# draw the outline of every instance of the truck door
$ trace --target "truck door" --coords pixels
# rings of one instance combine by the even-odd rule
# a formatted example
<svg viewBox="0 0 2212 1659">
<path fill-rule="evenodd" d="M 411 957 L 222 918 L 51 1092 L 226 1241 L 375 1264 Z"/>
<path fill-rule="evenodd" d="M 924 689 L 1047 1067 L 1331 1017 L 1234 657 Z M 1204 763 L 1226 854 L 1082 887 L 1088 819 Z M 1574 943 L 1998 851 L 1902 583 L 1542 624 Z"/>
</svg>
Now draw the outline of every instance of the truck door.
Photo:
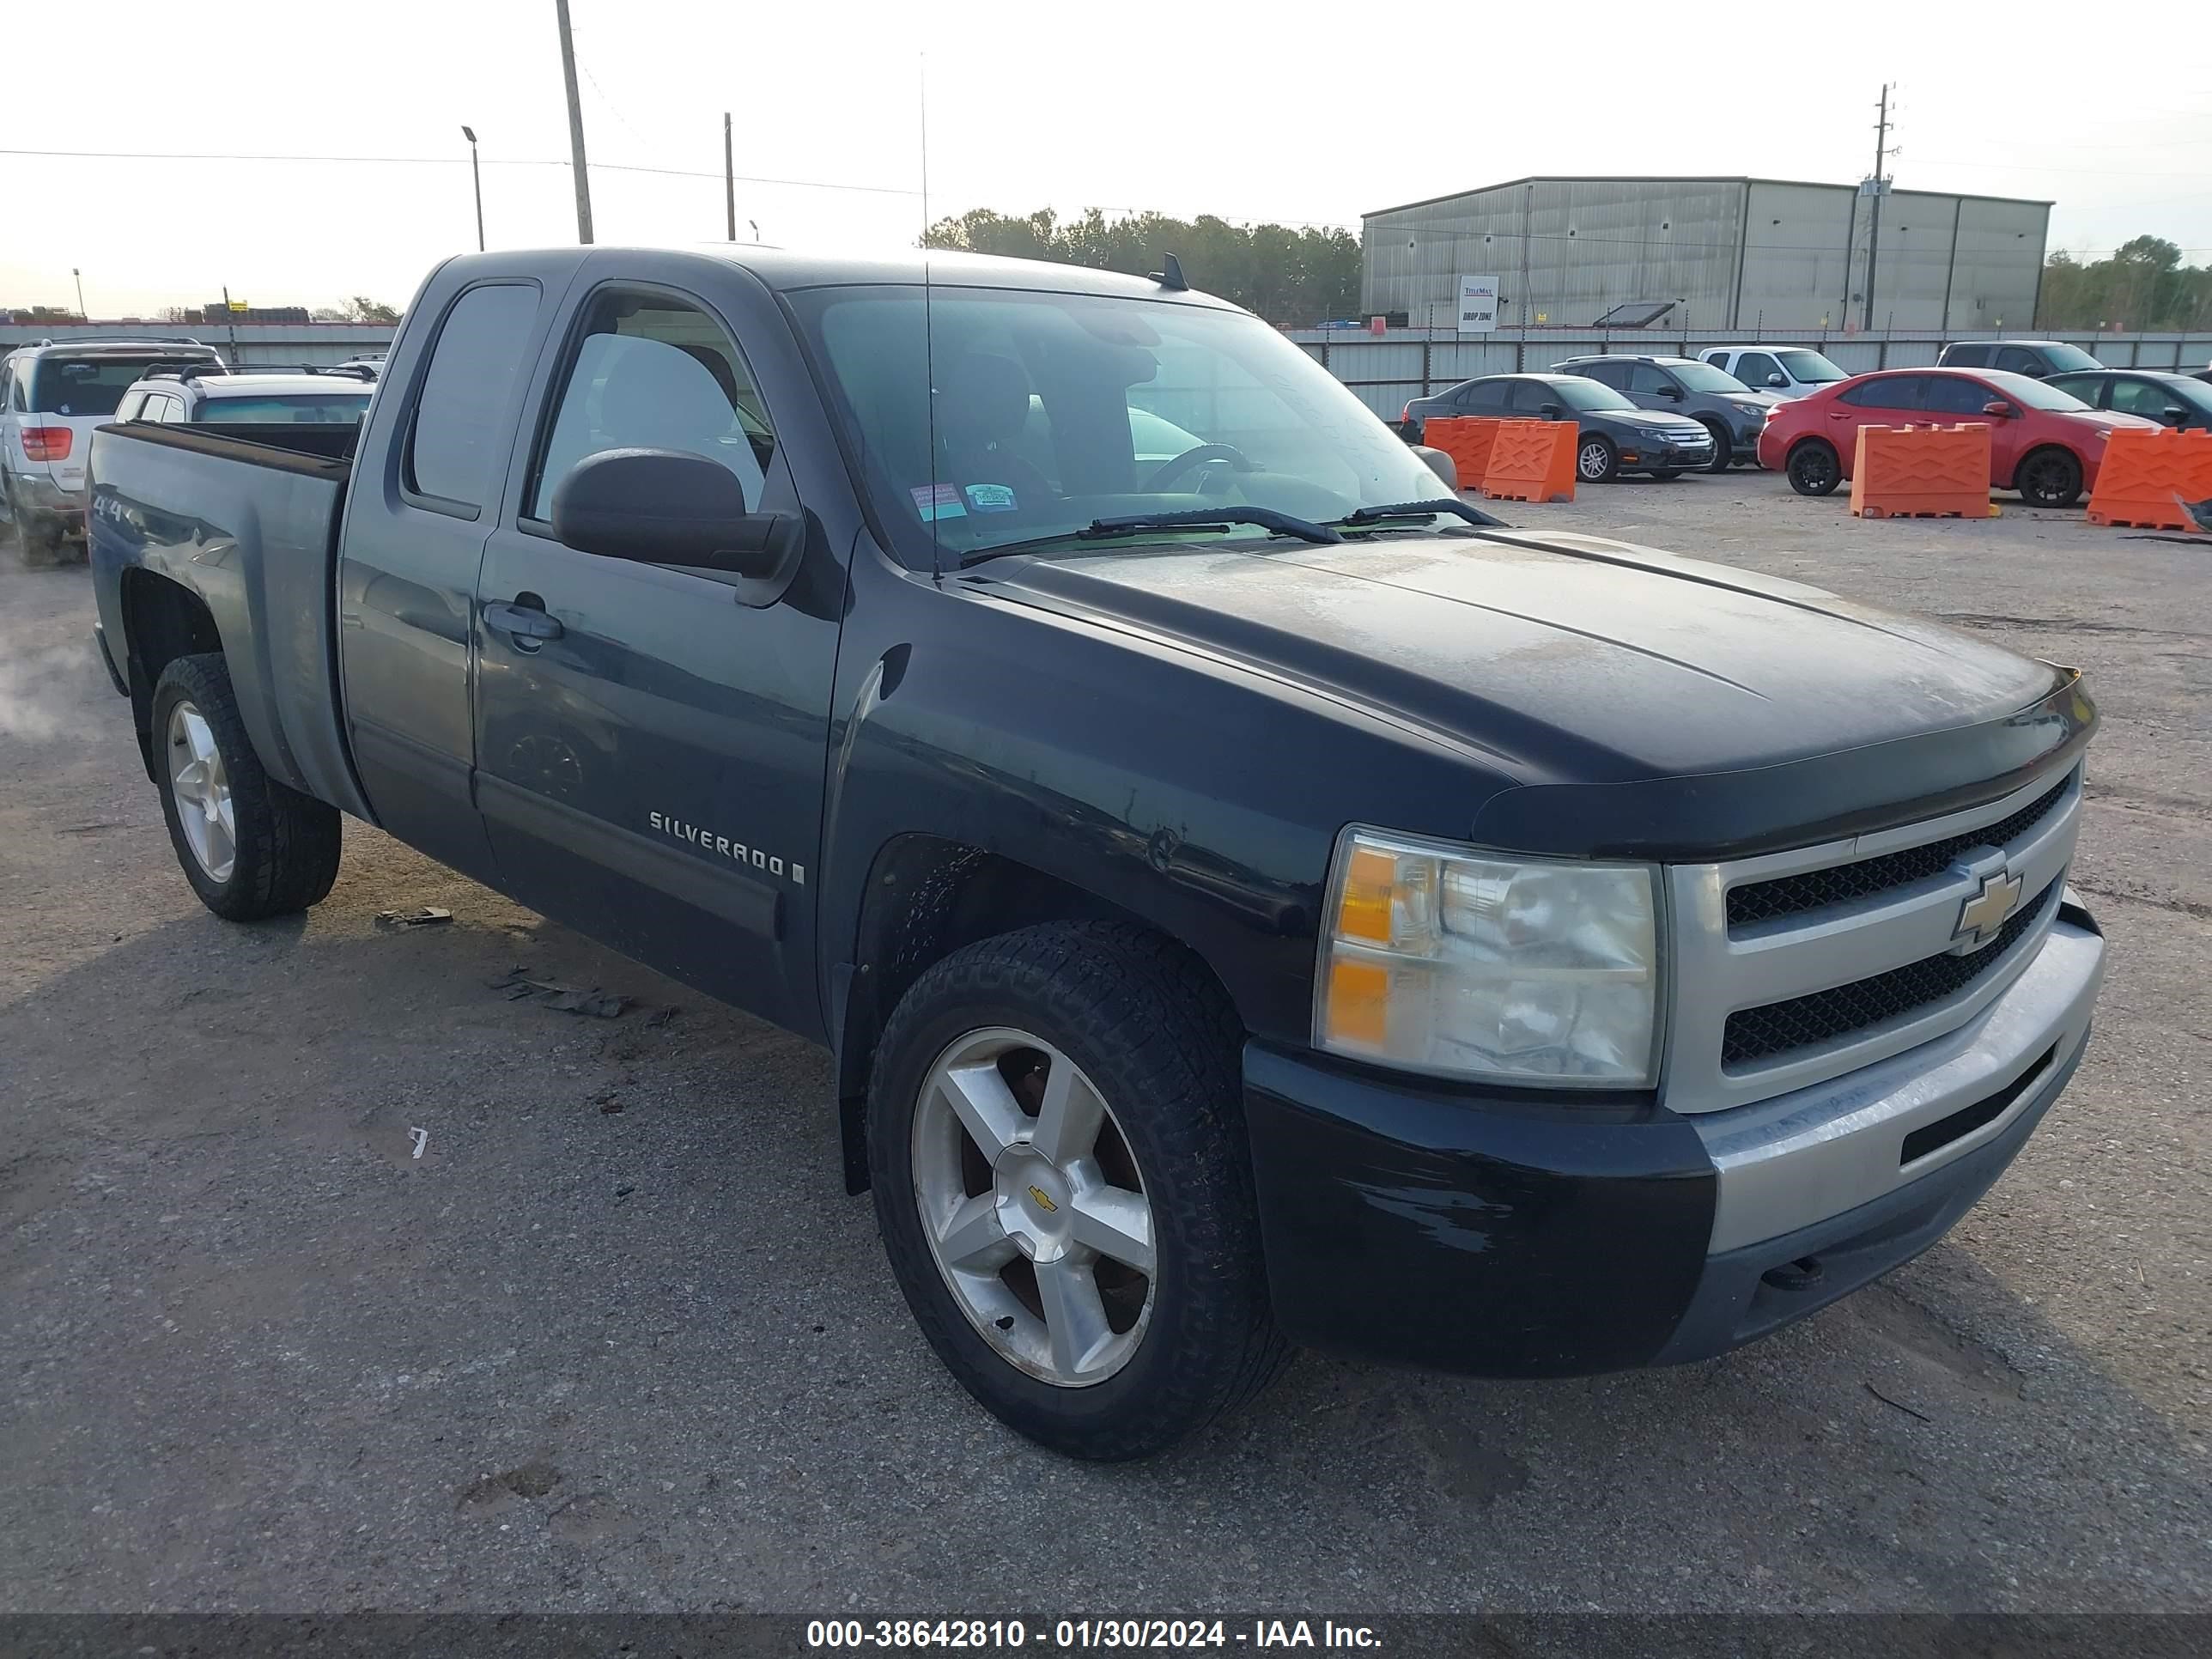
<svg viewBox="0 0 2212 1659">
<path fill-rule="evenodd" d="M 757 606 L 736 577 L 585 554 L 556 541 L 550 522 L 554 489 L 577 461 L 612 447 L 672 448 L 712 458 L 738 476 L 752 510 L 801 512 L 791 467 L 778 450 L 775 423 L 735 331 L 707 301 L 676 289 L 620 281 L 586 291 L 535 393 L 532 453 L 519 459 L 507 514 L 489 538 L 477 590 L 477 799 L 507 886 L 520 900 L 721 998 L 804 1033 L 819 1030 L 813 951 L 817 862 L 837 629 L 834 607 L 811 616 L 787 600 Z"/>
<path fill-rule="evenodd" d="M 533 268 L 468 284 L 434 282 L 419 301 L 408 333 L 422 329 L 428 348 L 408 352 L 372 404 L 360 452 L 382 462 L 355 468 L 338 572 L 339 646 L 348 726 L 365 797 L 382 827 L 434 858 L 483 879 L 496 873 L 471 790 L 471 616 L 483 545 L 497 513 L 526 391 L 562 287 L 582 255 L 544 255 Z"/>
</svg>

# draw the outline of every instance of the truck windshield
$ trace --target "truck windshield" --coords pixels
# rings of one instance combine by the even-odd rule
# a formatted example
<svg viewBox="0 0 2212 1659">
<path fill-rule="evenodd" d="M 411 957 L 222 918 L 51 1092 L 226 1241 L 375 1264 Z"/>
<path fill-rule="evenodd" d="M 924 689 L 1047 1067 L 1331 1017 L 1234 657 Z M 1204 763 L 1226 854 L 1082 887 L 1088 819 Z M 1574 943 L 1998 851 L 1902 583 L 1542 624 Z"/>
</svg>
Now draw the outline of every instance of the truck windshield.
<svg viewBox="0 0 2212 1659">
<path fill-rule="evenodd" d="M 1849 378 L 1844 371 L 1820 352 L 1804 349 L 1782 349 L 1775 354 L 1794 379 L 1801 384 L 1814 385 L 1833 383 Z"/>
<path fill-rule="evenodd" d="M 899 557 L 915 568 L 950 567 L 994 548 L 1072 534 L 1099 520 L 1243 506 L 1323 523 L 1367 507 L 1436 496 L 1436 475 L 1317 362 L 1249 314 L 1200 304 L 1077 294 L 973 288 L 899 286 L 821 289 L 791 296 L 831 381 L 831 395 Z M 1225 529 L 1165 526 L 1115 541 L 1269 537 L 1265 524 L 1231 523 Z"/>
</svg>

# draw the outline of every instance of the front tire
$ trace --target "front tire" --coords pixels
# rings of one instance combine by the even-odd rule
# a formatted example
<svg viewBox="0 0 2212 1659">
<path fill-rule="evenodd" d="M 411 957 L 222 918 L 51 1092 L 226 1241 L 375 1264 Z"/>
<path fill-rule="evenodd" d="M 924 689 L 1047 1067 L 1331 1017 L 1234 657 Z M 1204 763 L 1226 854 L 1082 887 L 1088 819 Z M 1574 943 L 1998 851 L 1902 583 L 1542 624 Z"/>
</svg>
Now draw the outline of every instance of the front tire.
<svg viewBox="0 0 2212 1659">
<path fill-rule="evenodd" d="M 151 708 L 155 778 L 171 838 L 185 874 L 205 907 L 227 921 L 252 921 L 302 911 L 327 896 L 337 874 L 343 832 L 337 811 L 268 778 L 247 736 L 222 656 L 209 653 L 177 658 L 166 667 L 156 685 Z"/>
<path fill-rule="evenodd" d="M 1704 470 L 1715 473 L 1723 473 L 1729 471 L 1735 459 L 1732 438 L 1727 428 L 1717 421 L 1700 422 L 1712 438 L 1715 448 L 1713 459 Z"/>
<path fill-rule="evenodd" d="M 1587 434 L 1579 439 L 1577 452 L 1577 475 L 1582 483 L 1611 482 L 1617 475 L 1619 467 L 1618 451 L 1611 441 L 1600 434 Z"/>
<path fill-rule="evenodd" d="M 1839 458 L 1834 447 L 1823 439 L 1809 439 L 1800 443 L 1790 452 L 1785 465 L 1786 475 L 1793 490 L 1801 495 L 1822 496 L 1832 494 L 1843 480 Z"/>
<path fill-rule="evenodd" d="M 2015 471 L 2015 488 L 2029 506 L 2059 510 L 2077 503 L 2082 490 L 2082 468 L 2077 458 L 2063 448 L 2048 447 L 2032 453 L 2022 459 Z"/>
<path fill-rule="evenodd" d="M 872 1079 L 867 1131 L 878 1219 L 894 1273 L 925 1335 L 949 1370 L 988 1411 L 1028 1437 L 1072 1457 L 1119 1462 L 1160 1451 L 1250 1398 L 1289 1358 L 1269 1307 L 1243 1126 L 1236 1020 L 1200 964 L 1174 942 L 1119 923 L 1046 923 L 968 946 L 933 966 L 902 998 L 884 1032 Z"/>
</svg>

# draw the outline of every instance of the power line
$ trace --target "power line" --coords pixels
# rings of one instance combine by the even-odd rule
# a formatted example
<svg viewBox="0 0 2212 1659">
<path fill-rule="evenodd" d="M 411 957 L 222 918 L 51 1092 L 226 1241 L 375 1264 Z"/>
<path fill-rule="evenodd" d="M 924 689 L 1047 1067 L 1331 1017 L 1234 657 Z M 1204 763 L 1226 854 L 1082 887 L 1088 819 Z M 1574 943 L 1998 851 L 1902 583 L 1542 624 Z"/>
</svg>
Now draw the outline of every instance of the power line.
<svg viewBox="0 0 2212 1659">
<path fill-rule="evenodd" d="M 179 161 L 264 162 L 328 165 L 466 166 L 465 158 L 424 156 L 364 156 L 221 153 L 159 153 L 0 148 L 0 155 L 50 158 Z M 817 180 L 737 175 L 739 183 L 864 193 L 915 196 L 920 193 L 912 188 Z M 725 175 L 714 171 L 601 162 L 590 163 L 592 171 L 717 179 Z M 568 160 L 486 157 L 482 165 L 565 168 L 571 165 Z"/>
</svg>

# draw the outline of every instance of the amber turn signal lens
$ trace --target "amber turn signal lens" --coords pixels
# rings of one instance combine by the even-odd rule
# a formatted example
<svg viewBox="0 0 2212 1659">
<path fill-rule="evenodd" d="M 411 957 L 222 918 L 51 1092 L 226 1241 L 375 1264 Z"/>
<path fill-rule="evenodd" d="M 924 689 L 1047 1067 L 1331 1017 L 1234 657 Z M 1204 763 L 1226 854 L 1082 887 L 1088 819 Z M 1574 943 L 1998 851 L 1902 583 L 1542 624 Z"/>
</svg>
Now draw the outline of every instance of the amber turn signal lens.
<svg viewBox="0 0 2212 1659">
<path fill-rule="evenodd" d="M 1329 995 L 1327 1005 L 1327 1035 L 1333 1041 L 1381 1050 L 1387 1043 L 1389 971 L 1382 965 L 1339 958 L 1331 964 Z"/>
<path fill-rule="evenodd" d="M 1353 848 L 1341 895 L 1336 929 L 1337 936 L 1389 945 L 1393 936 L 1393 902 L 1398 860 L 1389 854 L 1367 848 Z"/>
</svg>

